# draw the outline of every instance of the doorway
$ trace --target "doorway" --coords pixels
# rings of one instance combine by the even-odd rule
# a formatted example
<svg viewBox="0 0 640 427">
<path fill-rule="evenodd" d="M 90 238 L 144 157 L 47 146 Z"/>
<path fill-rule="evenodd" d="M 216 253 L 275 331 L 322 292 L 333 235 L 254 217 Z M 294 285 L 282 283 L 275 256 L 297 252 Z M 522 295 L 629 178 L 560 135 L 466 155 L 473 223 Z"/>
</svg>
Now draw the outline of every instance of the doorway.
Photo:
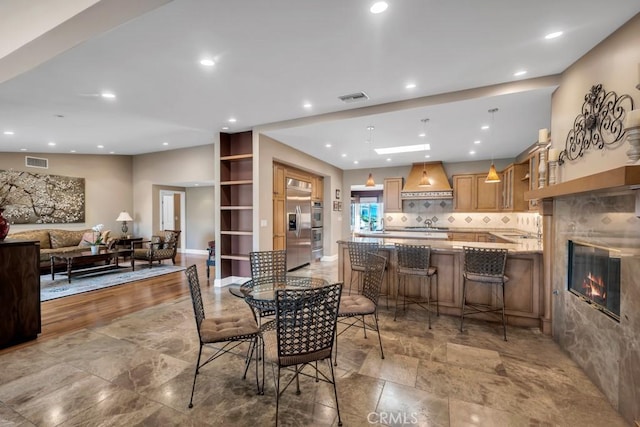
<svg viewBox="0 0 640 427">
<path fill-rule="evenodd" d="M 187 232 L 186 227 L 185 211 L 186 201 L 185 202 L 186 193 L 182 191 L 160 190 L 160 196 L 159 198 L 160 204 L 159 208 L 160 212 L 160 230 L 181 230 L 180 239 L 178 249 L 184 249 L 186 244 L 186 236 Z"/>
</svg>

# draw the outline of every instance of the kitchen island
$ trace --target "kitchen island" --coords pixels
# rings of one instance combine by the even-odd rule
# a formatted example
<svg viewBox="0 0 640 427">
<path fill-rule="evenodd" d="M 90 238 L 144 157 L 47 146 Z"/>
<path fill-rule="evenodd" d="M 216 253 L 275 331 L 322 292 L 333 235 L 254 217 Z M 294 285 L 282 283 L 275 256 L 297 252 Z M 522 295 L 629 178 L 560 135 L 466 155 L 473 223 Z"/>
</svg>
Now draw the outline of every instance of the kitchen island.
<svg viewBox="0 0 640 427">
<path fill-rule="evenodd" d="M 510 243 L 470 242 L 452 241 L 430 237 L 421 232 L 405 232 L 382 234 L 372 234 L 367 237 L 352 237 L 338 241 L 339 247 L 338 257 L 339 280 L 349 284 L 351 273 L 347 243 L 351 241 L 366 242 L 377 242 L 380 246 L 380 254 L 386 257 L 389 261 L 382 292 L 389 294 L 393 304 L 393 298 L 397 296 L 397 271 L 395 251 L 395 243 L 426 245 L 431 245 L 431 265 L 438 268 L 438 281 L 440 312 L 446 314 L 460 316 L 462 299 L 463 246 L 474 246 L 486 248 L 503 248 L 509 251 L 506 268 L 506 274 L 510 279 L 505 288 L 505 304 L 508 325 L 542 328 L 544 309 L 544 298 L 542 274 L 542 244 L 536 239 L 513 239 Z M 467 296 L 468 301 L 475 303 L 495 303 L 490 287 L 470 282 L 474 289 Z M 416 296 L 427 296 L 416 280 L 409 280 L 407 284 L 407 295 Z M 496 321 L 495 317 L 488 315 L 477 315 L 476 318 Z"/>
</svg>

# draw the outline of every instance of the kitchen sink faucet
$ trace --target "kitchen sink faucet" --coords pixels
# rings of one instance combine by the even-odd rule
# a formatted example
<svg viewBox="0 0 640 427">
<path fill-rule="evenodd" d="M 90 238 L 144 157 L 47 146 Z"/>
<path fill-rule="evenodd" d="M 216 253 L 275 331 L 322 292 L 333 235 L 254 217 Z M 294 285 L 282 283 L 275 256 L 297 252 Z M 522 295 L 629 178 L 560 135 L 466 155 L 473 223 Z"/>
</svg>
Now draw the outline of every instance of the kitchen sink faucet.
<svg viewBox="0 0 640 427">
<path fill-rule="evenodd" d="M 432 220 L 430 219 L 425 219 L 424 224 L 428 227 L 426 228 L 431 228 L 433 224 Z"/>
</svg>

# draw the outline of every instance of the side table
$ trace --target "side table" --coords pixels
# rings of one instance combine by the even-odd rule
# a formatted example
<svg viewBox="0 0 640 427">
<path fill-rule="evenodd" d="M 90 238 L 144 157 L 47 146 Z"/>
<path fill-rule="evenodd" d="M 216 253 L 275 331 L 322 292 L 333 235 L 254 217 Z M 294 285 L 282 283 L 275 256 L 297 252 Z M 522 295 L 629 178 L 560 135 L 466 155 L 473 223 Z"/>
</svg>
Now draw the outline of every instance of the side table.
<svg viewBox="0 0 640 427">
<path fill-rule="evenodd" d="M 116 240 L 115 245 L 115 249 L 132 249 L 132 244 L 138 242 L 142 242 L 144 238 L 140 237 L 117 237 Z M 128 255 L 124 255 L 123 260 L 127 259 Z"/>
</svg>

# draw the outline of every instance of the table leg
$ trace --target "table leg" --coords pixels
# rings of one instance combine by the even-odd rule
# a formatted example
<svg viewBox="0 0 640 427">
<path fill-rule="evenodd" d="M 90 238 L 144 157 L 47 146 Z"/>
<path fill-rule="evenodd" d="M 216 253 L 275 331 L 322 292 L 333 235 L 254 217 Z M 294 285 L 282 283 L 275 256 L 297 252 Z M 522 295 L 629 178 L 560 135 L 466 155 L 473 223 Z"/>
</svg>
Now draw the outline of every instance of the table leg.
<svg viewBox="0 0 640 427">
<path fill-rule="evenodd" d="M 72 258 L 69 258 L 67 261 L 67 269 L 68 283 L 71 283 L 71 279 L 72 263 Z"/>
<path fill-rule="evenodd" d="M 52 257 L 51 256 L 50 261 L 51 267 L 50 265 L 51 273 L 51 280 L 54 280 L 54 258 Z"/>
</svg>

